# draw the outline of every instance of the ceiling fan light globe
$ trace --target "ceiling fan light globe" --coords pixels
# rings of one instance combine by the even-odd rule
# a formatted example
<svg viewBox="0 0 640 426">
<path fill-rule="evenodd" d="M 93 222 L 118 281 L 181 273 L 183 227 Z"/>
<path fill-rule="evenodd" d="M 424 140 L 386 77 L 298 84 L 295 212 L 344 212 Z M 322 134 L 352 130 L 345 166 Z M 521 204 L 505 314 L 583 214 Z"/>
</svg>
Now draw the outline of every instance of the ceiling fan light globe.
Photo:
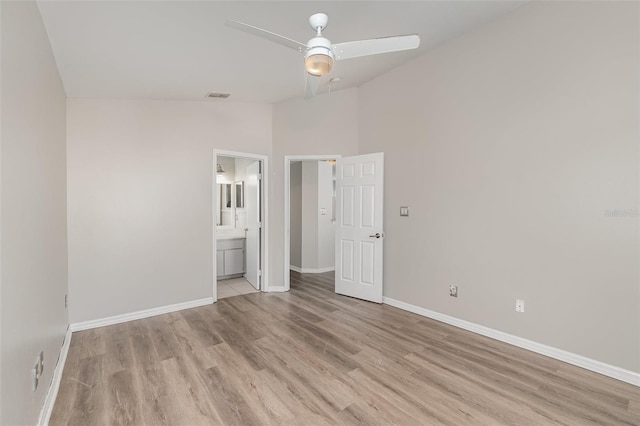
<svg viewBox="0 0 640 426">
<path fill-rule="evenodd" d="M 333 65 L 333 58 L 327 55 L 323 54 L 316 54 L 308 56 L 305 60 L 305 67 L 307 72 L 312 75 L 317 76 L 322 76 L 327 74 L 332 71 Z"/>
<path fill-rule="evenodd" d="M 308 50 L 305 55 L 305 68 L 308 73 L 315 76 L 322 76 L 328 74 L 333 69 L 334 59 L 333 53 L 329 47 L 321 46 L 316 46 Z M 322 38 L 320 41 L 330 45 L 328 40 Z M 318 40 L 319 39 L 314 39 L 311 41 Z"/>
</svg>

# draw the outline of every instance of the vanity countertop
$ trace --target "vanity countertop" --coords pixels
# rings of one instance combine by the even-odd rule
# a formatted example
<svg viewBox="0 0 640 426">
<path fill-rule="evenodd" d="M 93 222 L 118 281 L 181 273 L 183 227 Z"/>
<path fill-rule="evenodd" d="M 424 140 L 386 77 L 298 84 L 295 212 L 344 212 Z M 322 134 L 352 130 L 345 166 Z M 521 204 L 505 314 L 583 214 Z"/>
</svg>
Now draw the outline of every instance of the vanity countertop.
<svg viewBox="0 0 640 426">
<path fill-rule="evenodd" d="M 222 240 L 241 239 L 245 239 L 244 233 L 243 235 L 218 235 L 216 238 L 216 240 Z"/>
<path fill-rule="evenodd" d="M 216 230 L 216 240 L 242 239 L 246 238 L 245 230 L 242 228 L 239 229 L 235 228 L 218 227 Z"/>
</svg>

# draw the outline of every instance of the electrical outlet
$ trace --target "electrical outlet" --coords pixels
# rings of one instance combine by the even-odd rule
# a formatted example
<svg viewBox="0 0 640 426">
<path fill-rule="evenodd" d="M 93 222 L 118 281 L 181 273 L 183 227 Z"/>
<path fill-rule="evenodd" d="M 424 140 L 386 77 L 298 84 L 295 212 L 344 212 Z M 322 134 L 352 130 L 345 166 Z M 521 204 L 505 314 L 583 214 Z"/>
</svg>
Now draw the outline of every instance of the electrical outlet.
<svg viewBox="0 0 640 426">
<path fill-rule="evenodd" d="M 520 299 L 516 300 L 516 312 L 524 312 L 525 310 L 525 304 L 524 300 L 518 300 Z"/>
<path fill-rule="evenodd" d="M 458 297 L 458 287 L 455 285 L 451 285 L 449 286 L 450 296 L 454 297 Z"/>
</svg>

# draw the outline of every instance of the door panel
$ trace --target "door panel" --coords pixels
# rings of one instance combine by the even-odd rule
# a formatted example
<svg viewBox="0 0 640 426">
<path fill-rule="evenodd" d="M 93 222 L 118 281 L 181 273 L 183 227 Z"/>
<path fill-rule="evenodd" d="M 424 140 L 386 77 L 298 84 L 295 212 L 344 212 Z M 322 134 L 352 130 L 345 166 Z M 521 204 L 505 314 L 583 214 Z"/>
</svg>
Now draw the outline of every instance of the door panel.
<svg viewBox="0 0 640 426">
<path fill-rule="evenodd" d="M 353 273 L 354 260 L 353 241 L 344 239 L 341 239 L 341 262 L 337 262 L 337 264 L 340 263 L 342 267 L 339 270 L 341 274 L 341 280 L 353 282 L 354 278 Z"/>
<path fill-rule="evenodd" d="M 383 277 L 383 186 L 384 158 L 383 153 L 376 153 L 351 157 L 344 157 L 337 160 L 336 199 L 337 216 L 336 237 L 336 265 L 335 280 L 337 293 L 379 303 L 382 303 Z"/>
<path fill-rule="evenodd" d="M 342 222 L 342 226 L 347 227 L 353 227 L 354 223 L 354 216 L 355 194 L 355 188 L 352 186 L 344 186 L 341 191 L 342 197 L 342 209 L 340 210 Z"/>
<path fill-rule="evenodd" d="M 375 244 L 370 241 L 363 241 L 360 248 L 361 256 L 361 283 L 364 285 L 374 285 L 375 267 L 374 269 L 375 261 Z"/>
<path fill-rule="evenodd" d="M 260 162 L 256 161 L 248 166 L 246 171 L 245 194 L 246 226 L 247 230 L 246 239 L 246 270 L 245 277 L 252 285 L 255 289 L 260 289 L 260 277 L 259 273 L 260 269 L 261 221 L 260 215 L 261 209 L 261 195 Z"/>
</svg>

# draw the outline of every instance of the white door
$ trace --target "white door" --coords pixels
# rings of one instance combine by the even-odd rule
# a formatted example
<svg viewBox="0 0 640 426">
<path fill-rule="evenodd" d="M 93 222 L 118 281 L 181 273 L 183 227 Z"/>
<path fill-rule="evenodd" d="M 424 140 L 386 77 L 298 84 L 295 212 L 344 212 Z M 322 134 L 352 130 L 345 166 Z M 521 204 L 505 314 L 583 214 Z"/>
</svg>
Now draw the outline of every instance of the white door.
<svg viewBox="0 0 640 426">
<path fill-rule="evenodd" d="M 261 191 L 260 162 L 256 161 L 248 166 L 246 170 L 245 194 L 246 225 L 247 229 L 246 240 L 246 270 L 245 277 L 256 289 L 260 289 L 260 272 L 261 222 Z"/>
<path fill-rule="evenodd" d="M 338 158 L 336 166 L 336 213 L 335 264 L 335 289 L 337 293 L 378 303 L 382 303 L 383 287 L 383 175 L 384 156 L 382 152 L 357 156 Z"/>
</svg>

